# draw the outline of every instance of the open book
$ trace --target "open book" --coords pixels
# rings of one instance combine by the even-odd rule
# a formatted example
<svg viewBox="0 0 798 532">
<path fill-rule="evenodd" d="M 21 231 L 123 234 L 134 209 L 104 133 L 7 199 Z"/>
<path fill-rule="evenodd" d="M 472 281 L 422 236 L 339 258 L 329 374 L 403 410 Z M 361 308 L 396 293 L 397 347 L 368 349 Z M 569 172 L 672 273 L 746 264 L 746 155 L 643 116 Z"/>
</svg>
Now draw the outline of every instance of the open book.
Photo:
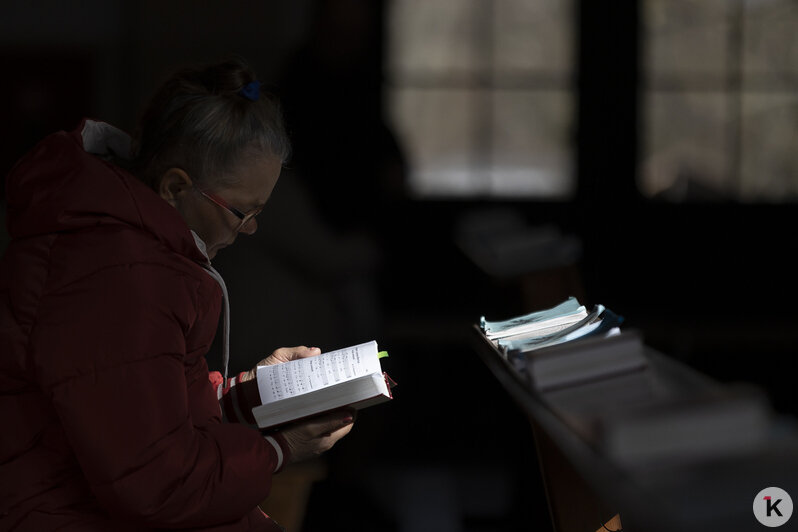
<svg viewBox="0 0 798 532">
<path fill-rule="evenodd" d="M 380 355 L 375 340 L 310 357 L 268 366 L 259 366 L 257 370 L 257 381 L 261 404 L 251 410 L 259 428 L 273 428 L 279 425 L 344 407 L 359 409 L 389 400 L 392 396 L 390 389 L 393 384 L 389 377 L 381 370 Z"/>
</svg>

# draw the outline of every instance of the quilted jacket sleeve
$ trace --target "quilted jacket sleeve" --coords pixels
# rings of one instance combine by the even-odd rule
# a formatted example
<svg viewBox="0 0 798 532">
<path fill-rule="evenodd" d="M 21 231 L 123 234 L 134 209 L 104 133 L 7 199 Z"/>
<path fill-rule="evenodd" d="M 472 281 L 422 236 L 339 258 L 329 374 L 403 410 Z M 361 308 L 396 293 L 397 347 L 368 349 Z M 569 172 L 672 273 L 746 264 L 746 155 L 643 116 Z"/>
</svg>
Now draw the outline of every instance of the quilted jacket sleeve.
<svg viewBox="0 0 798 532">
<path fill-rule="evenodd" d="M 278 458 L 275 448 L 256 431 L 241 425 L 210 422 L 219 412 L 198 412 L 186 382 L 186 340 L 196 320 L 197 281 L 178 271 L 154 264 L 136 264 L 107 268 L 52 291 L 43 298 L 31 339 L 33 359 L 42 389 L 50 395 L 65 432 L 93 492 L 111 514 L 152 527 L 176 527 L 205 526 L 235 520 L 248 513 L 267 496 Z M 219 408 L 214 388 L 206 384 L 207 395 L 199 403 Z"/>
<path fill-rule="evenodd" d="M 257 380 L 241 381 L 242 376 L 247 372 L 242 372 L 233 378 L 224 379 L 220 372 L 215 371 L 208 374 L 210 382 L 216 392 L 219 403 L 222 419 L 225 423 L 238 423 L 246 425 L 259 431 L 256 421 L 251 409 L 261 404 Z M 291 454 L 290 446 L 279 431 L 263 436 L 274 448 L 278 458 L 276 469 L 277 472 L 290 460 Z"/>
<path fill-rule="evenodd" d="M 223 420 L 227 422 L 232 422 L 246 424 L 254 428 L 257 424 L 251 409 L 261 404 L 257 381 L 255 378 L 242 383 L 241 378 L 244 374 L 243 372 L 234 377 L 225 380 L 219 372 L 211 372 L 210 380 L 217 392 Z"/>
</svg>

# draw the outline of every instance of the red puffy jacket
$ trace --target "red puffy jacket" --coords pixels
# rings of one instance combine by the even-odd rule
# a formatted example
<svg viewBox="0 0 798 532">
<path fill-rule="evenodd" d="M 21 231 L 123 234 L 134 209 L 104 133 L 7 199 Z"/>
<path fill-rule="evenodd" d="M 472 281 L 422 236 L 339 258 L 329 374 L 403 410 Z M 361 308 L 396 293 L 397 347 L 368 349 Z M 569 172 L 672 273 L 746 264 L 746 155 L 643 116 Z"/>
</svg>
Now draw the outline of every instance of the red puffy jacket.
<svg viewBox="0 0 798 532">
<path fill-rule="evenodd" d="M 269 521 L 256 506 L 267 497 L 279 452 L 256 431 L 241 425 L 221 423 L 219 402 L 204 357 L 216 332 L 221 304 L 221 288 L 198 263 L 206 261 L 179 212 L 129 173 L 84 150 L 83 124 L 77 132 L 50 135 L 16 165 L 7 179 L 9 245 L 0 263 L 0 498 L 0 530 L 34 531 L 63 530 L 134 530 L 160 528 L 197 528 L 229 531 L 270 529 Z"/>
</svg>

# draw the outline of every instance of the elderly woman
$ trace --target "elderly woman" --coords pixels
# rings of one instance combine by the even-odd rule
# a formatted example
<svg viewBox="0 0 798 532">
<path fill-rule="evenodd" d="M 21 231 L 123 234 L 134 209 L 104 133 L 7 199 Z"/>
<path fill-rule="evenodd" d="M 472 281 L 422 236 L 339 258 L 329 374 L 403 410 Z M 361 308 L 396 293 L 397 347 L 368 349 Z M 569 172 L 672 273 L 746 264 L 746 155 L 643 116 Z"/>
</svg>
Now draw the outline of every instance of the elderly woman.
<svg viewBox="0 0 798 532">
<path fill-rule="evenodd" d="M 256 232 L 257 216 L 272 193 L 290 148 L 277 102 L 261 91 L 256 76 L 244 62 L 233 60 L 177 73 L 161 87 L 146 110 L 134 140 L 108 124 L 85 120 L 76 131 L 57 133 L 45 139 L 15 166 L 7 179 L 9 245 L 0 265 L 0 419 L 4 427 L 0 445 L 0 530 L 30 531 L 65 530 L 115 531 L 172 528 L 232 531 L 279 529 L 256 505 L 267 498 L 273 475 L 287 463 L 324 452 L 352 429 L 353 417 L 344 411 L 300 423 L 266 436 L 246 424 L 228 423 L 222 410 L 239 383 L 252 378 L 252 371 L 227 379 L 227 341 L 224 374 L 209 371 L 205 360 L 222 314 L 226 337 L 229 326 L 225 286 L 209 261 L 240 234 Z M 318 354 L 318 348 L 281 348 L 260 363 L 269 364 Z"/>
</svg>

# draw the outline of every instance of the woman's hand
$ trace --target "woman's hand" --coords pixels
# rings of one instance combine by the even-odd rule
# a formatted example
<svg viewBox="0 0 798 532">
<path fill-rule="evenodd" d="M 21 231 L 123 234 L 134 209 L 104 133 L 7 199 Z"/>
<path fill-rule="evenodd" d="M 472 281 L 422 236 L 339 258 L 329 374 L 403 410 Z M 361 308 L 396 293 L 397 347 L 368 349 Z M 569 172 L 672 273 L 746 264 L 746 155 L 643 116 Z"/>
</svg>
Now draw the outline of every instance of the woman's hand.
<svg viewBox="0 0 798 532">
<path fill-rule="evenodd" d="M 289 448 L 289 464 L 317 456 L 329 450 L 339 440 L 349 433 L 353 426 L 354 420 L 354 411 L 345 409 L 290 425 L 280 431 Z"/>
<path fill-rule="evenodd" d="M 256 378 L 257 366 L 272 365 L 278 364 L 302 358 L 306 358 L 319 355 L 322 351 L 316 347 L 296 346 L 298 347 L 286 347 L 277 349 L 269 356 L 259 362 L 256 367 L 242 375 L 238 382 L 244 382 Z"/>
</svg>

